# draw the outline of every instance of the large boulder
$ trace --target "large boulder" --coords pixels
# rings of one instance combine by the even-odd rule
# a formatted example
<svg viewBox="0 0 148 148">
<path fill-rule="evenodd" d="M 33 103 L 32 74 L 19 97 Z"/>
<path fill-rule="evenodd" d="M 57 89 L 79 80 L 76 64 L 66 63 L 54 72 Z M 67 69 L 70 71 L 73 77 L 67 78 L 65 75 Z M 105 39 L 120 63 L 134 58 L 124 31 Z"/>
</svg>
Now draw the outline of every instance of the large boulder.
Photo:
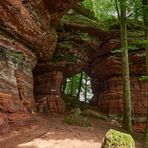
<svg viewBox="0 0 148 148">
<path fill-rule="evenodd" d="M 73 114 L 69 114 L 71 115 L 66 116 L 64 120 L 64 124 L 65 123 L 69 125 L 79 126 L 84 127 L 90 127 L 92 124 L 89 118 L 81 116 L 82 115 Z"/>
<path fill-rule="evenodd" d="M 105 114 L 97 112 L 93 110 L 89 109 L 86 109 L 82 111 L 82 115 L 90 117 L 92 117 L 100 119 L 107 120 L 107 116 Z"/>
<path fill-rule="evenodd" d="M 101 148 L 135 148 L 135 143 L 131 135 L 127 134 L 111 129 L 106 133 L 104 141 Z"/>
</svg>

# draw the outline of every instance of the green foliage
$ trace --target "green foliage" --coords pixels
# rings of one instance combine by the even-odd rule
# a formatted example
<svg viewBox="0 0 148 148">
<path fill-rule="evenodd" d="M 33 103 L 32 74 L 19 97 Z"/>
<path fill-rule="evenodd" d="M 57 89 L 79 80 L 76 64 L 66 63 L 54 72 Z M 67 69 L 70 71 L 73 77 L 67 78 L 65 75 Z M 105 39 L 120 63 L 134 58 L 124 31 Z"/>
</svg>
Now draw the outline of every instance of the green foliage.
<svg viewBox="0 0 148 148">
<path fill-rule="evenodd" d="M 92 124 L 89 118 L 74 114 L 72 114 L 68 115 L 66 118 L 65 116 L 64 123 L 67 123 L 68 125 L 72 125 L 84 127 L 90 127 Z"/>
<path fill-rule="evenodd" d="M 137 40 L 136 39 L 135 44 L 144 48 L 146 46 L 148 46 L 148 40 Z"/>
<path fill-rule="evenodd" d="M 143 22 L 140 20 L 131 19 L 127 19 L 127 28 L 129 32 L 130 30 L 133 31 L 138 32 L 136 31 L 144 30 Z"/>
<path fill-rule="evenodd" d="M 135 45 L 129 45 L 127 46 L 128 50 L 128 51 L 132 51 L 139 50 L 139 48 Z M 117 48 L 119 49 L 114 49 L 110 52 L 112 53 L 116 53 L 114 54 L 118 53 L 121 54 L 123 49 L 121 48 Z"/>
<path fill-rule="evenodd" d="M 118 22 L 117 17 L 118 17 L 117 12 L 117 10 L 115 0 L 103 0 L 105 1 L 99 0 L 84 0 L 83 4 L 86 8 L 90 9 L 90 10 L 98 20 L 99 23 L 102 24 L 102 28 L 104 28 L 108 29 L 112 26 L 114 22 L 109 20 L 115 20 L 116 24 Z M 142 20 L 143 14 L 142 15 L 142 10 L 143 6 L 142 5 L 141 0 L 133 0 L 131 1 L 126 1 L 127 5 L 127 13 L 126 17 L 131 20 L 135 22 L 132 24 L 134 25 L 128 23 L 128 28 L 134 28 L 133 25 L 139 27 L 140 27 L 144 26 L 138 23 L 140 22 L 137 23 L 137 21 Z M 119 0 L 117 0 L 117 6 L 119 10 Z M 119 11 L 119 16 L 120 14 L 120 9 Z"/>
<path fill-rule="evenodd" d="M 79 87 L 81 74 L 79 74 L 81 73 L 77 74 L 72 77 L 67 79 L 66 89 L 65 90 L 65 94 L 66 94 L 70 96 L 77 96 L 78 91 Z M 84 79 L 86 79 L 86 75 L 88 74 L 84 73 L 83 74 L 83 75 L 81 87 L 81 92 L 80 94 L 82 95 L 80 95 L 83 99 L 85 95 L 85 87 L 86 83 L 85 85 L 86 80 Z M 90 99 L 92 96 L 90 81 L 90 79 L 87 75 L 87 91 L 86 89 L 87 93 L 87 99 Z M 71 92 L 71 85 L 72 81 L 74 82 L 73 85 L 73 92 Z"/>
<path fill-rule="evenodd" d="M 139 77 L 139 80 L 144 81 L 148 81 L 148 76 L 144 75 L 146 76 L 142 75 L 144 76 Z"/>
<path fill-rule="evenodd" d="M 114 17 L 113 13 L 115 12 L 114 1 L 115 0 L 103 0 L 105 1 L 99 0 L 84 0 L 83 5 L 87 8 L 89 9 L 94 13 L 95 17 L 99 19 L 100 20 L 106 20 L 111 18 L 115 18 Z M 111 13 L 110 14 L 110 15 L 107 14 Z"/>
<path fill-rule="evenodd" d="M 80 74 L 77 74 L 72 77 L 67 79 L 67 83 L 65 93 L 69 95 L 76 96 L 77 96 L 78 88 L 79 86 Z M 73 91 L 71 95 L 71 86 L 72 78 L 74 82 L 73 87 Z"/>
</svg>

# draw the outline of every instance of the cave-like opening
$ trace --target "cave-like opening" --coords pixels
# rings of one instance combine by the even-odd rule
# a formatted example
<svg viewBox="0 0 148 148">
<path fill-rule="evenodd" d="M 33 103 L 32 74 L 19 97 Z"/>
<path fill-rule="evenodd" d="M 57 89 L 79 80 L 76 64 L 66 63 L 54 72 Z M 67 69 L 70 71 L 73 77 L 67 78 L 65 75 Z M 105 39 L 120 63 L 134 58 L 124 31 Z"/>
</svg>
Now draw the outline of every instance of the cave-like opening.
<svg viewBox="0 0 148 148">
<path fill-rule="evenodd" d="M 90 99 L 91 99 L 93 95 L 92 93 L 91 82 L 91 78 L 86 74 L 88 73 L 86 73 L 82 71 L 82 72 L 77 74 L 73 76 L 68 78 L 64 78 L 63 83 L 61 90 L 64 96 L 69 96 L 73 97 L 77 99 L 81 102 L 83 102 L 88 103 Z"/>
</svg>

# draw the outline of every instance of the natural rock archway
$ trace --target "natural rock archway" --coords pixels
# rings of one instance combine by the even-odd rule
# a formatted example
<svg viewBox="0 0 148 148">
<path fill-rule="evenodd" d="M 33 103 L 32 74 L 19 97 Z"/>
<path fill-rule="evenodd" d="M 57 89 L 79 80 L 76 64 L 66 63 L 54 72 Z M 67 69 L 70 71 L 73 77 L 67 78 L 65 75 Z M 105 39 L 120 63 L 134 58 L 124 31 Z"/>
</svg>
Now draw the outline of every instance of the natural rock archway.
<svg viewBox="0 0 148 148">
<path fill-rule="evenodd" d="M 120 48 L 119 33 L 119 29 L 118 25 L 113 27 L 108 31 L 104 31 L 86 16 L 82 14 L 75 6 L 74 10 L 67 12 L 79 1 L 71 0 L 6 0 L 4 1 L 0 1 L 0 51 L 1 53 L 0 58 L 2 71 L 0 71 L 0 80 L 1 84 L 0 89 L 0 119 L 2 119 L 2 125 L 7 126 L 20 123 L 27 120 L 32 121 L 32 113 L 35 112 L 35 104 L 36 104 L 38 112 L 52 112 L 63 113 L 65 110 L 65 106 L 61 94 L 61 87 L 63 78 L 72 76 L 84 70 L 91 78 L 92 84 L 92 88 L 94 96 L 91 103 L 99 106 L 103 112 L 110 114 L 122 113 L 122 99 L 121 66 L 120 53 L 116 53 L 116 49 Z M 143 65 L 145 56 L 143 51 L 143 47 L 137 47 L 141 50 L 130 51 L 131 81 L 133 98 L 132 105 L 133 109 L 132 111 L 133 115 L 140 115 L 145 116 L 146 110 L 146 100 L 145 91 L 148 90 L 148 86 L 147 82 L 139 82 L 139 76 L 145 73 Z M 140 28 L 136 28 L 129 31 L 128 43 L 133 43 L 135 40 L 133 32 L 142 29 Z M 140 36 L 137 35 L 138 39 L 143 37 L 140 31 Z M 34 96 L 33 93 L 33 85 L 34 87 Z"/>
</svg>

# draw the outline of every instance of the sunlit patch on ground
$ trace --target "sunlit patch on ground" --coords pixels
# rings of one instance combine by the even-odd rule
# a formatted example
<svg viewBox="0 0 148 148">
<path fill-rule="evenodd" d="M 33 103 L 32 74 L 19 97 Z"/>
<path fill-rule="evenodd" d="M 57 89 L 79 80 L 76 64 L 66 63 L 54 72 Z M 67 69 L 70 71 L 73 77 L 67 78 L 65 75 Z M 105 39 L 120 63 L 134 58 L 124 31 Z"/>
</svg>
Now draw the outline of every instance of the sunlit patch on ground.
<svg viewBox="0 0 148 148">
<path fill-rule="evenodd" d="M 93 125 L 92 127 L 84 127 L 72 126 L 68 125 L 63 122 L 65 116 L 63 115 L 57 115 L 49 117 L 50 116 L 38 116 L 37 120 L 37 124 L 32 126 L 31 128 L 23 128 L 18 131 L 13 131 L 8 135 L 0 137 L 0 148 L 100 148 L 104 137 L 106 133 L 109 129 L 120 129 L 120 127 L 117 127 L 116 124 L 112 124 L 106 120 L 92 119 Z M 136 148 L 142 148 L 140 143 L 137 142 Z"/>
<path fill-rule="evenodd" d="M 88 148 L 97 148 L 101 147 L 101 143 L 93 141 L 94 140 L 89 140 L 85 141 L 87 140 L 71 139 L 60 139 L 54 140 L 49 138 L 48 140 L 48 135 L 52 135 L 54 133 L 49 133 L 45 135 L 45 137 L 38 138 L 26 143 L 19 144 L 18 147 L 21 148 L 85 148 L 83 147 Z"/>
</svg>

